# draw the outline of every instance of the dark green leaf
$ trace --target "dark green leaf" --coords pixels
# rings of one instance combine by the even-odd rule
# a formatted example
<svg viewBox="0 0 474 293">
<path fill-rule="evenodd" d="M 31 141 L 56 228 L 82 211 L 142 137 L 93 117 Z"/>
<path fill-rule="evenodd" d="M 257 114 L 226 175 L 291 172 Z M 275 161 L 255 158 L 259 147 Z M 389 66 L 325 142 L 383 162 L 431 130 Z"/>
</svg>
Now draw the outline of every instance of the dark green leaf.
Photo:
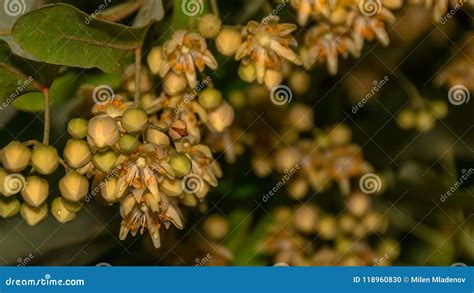
<svg viewBox="0 0 474 293">
<path fill-rule="evenodd" d="M 85 68 L 98 68 L 106 72 L 119 72 L 122 68 L 120 61 L 127 52 L 141 47 L 149 27 L 139 28 L 134 28 L 95 19 L 94 15 L 88 15 L 72 6 L 64 4 L 56 4 L 47 6 L 23 15 L 15 24 L 12 31 L 13 37 L 22 48 L 37 58 L 49 63 Z"/>
</svg>

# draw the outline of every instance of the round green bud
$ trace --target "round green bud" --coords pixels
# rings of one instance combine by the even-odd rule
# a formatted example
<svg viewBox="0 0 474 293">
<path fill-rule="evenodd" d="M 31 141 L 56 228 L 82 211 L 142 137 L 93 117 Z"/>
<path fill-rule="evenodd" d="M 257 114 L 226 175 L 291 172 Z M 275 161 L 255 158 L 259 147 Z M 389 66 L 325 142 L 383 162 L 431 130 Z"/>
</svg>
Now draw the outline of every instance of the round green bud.
<svg viewBox="0 0 474 293">
<path fill-rule="evenodd" d="M 187 80 L 184 74 L 182 74 L 178 75 L 173 72 L 169 72 L 163 79 L 163 89 L 168 95 L 173 96 L 177 95 L 183 91 L 185 90 L 188 85 Z"/>
<path fill-rule="evenodd" d="M 75 219 L 76 217 L 76 213 L 69 210 L 64 203 L 64 199 L 60 197 L 58 197 L 53 200 L 51 208 L 51 212 L 58 222 L 62 223 L 66 223 L 71 221 Z"/>
<path fill-rule="evenodd" d="M 158 129 L 148 128 L 145 135 L 146 139 L 147 142 L 150 143 L 157 145 L 162 145 L 166 146 L 170 144 L 170 142 L 169 138 L 166 134 L 159 130 Z"/>
<path fill-rule="evenodd" d="M 214 88 L 207 88 L 198 94 L 198 102 L 205 108 L 209 110 L 213 109 L 220 105 L 222 101 L 222 96 L 221 92 Z"/>
<path fill-rule="evenodd" d="M 404 129 L 409 129 L 414 127 L 416 123 L 416 116 L 415 112 L 411 109 L 404 109 L 398 114 L 397 121 L 400 127 Z"/>
<path fill-rule="evenodd" d="M 37 207 L 44 203 L 48 196 L 49 192 L 49 185 L 46 180 L 36 176 L 30 176 L 26 178 L 26 183 L 24 188 L 21 192 L 22 197 L 26 203 L 33 207 Z"/>
<path fill-rule="evenodd" d="M 137 134 L 141 133 L 146 130 L 148 126 L 148 122 L 149 118 L 145 110 L 138 108 L 130 108 L 125 111 L 122 116 L 121 123 L 122 127 L 129 133 L 133 134 Z"/>
<path fill-rule="evenodd" d="M 82 175 L 75 171 L 72 171 L 67 173 L 64 177 L 60 179 L 59 184 L 59 189 L 62 196 L 66 199 L 75 202 L 79 201 L 85 197 L 88 191 L 89 187 L 89 183 L 86 177 Z"/>
<path fill-rule="evenodd" d="M 113 178 L 107 179 L 100 184 L 101 188 L 101 194 L 102 196 L 107 202 L 112 203 L 117 201 L 117 199 L 116 195 L 117 195 L 116 189 L 118 180 L 116 177 L 111 177 Z"/>
<path fill-rule="evenodd" d="M 118 125 L 112 117 L 108 116 L 96 116 L 89 121 L 88 126 L 88 137 L 95 147 L 99 149 L 105 149 L 109 147 L 114 145 L 120 138 Z"/>
<path fill-rule="evenodd" d="M 56 148 L 48 145 L 41 144 L 34 147 L 32 153 L 31 162 L 34 170 L 40 174 L 44 175 L 48 175 L 53 173 L 57 168 L 59 164 L 59 157 Z"/>
<path fill-rule="evenodd" d="M 110 171 L 115 165 L 115 163 L 117 159 L 117 155 L 115 152 L 111 151 L 107 151 L 107 152 L 98 153 L 94 154 L 92 161 L 93 161 L 95 167 L 101 171 L 106 173 Z"/>
<path fill-rule="evenodd" d="M 4 218 L 8 218 L 17 215 L 20 210 L 21 206 L 21 203 L 14 197 L 10 198 L 0 198 L 0 216 Z"/>
<path fill-rule="evenodd" d="M 67 164 L 73 168 L 78 168 L 82 167 L 91 161 L 92 155 L 91 150 L 88 144 L 85 140 L 69 139 L 64 150 L 64 158 Z"/>
<path fill-rule="evenodd" d="M 222 22 L 218 16 L 209 13 L 200 18 L 198 22 L 198 29 L 200 34 L 207 38 L 214 38 L 218 34 L 222 27 Z"/>
<path fill-rule="evenodd" d="M 191 168 L 191 161 L 184 153 L 180 153 L 175 155 L 170 159 L 169 164 L 172 168 L 174 170 L 176 178 L 181 178 L 187 175 L 189 172 Z"/>
<path fill-rule="evenodd" d="M 48 209 L 46 203 L 38 207 L 33 207 L 25 203 L 24 202 L 21 206 L 20 213 L 22 217 L 29 226 L 34 226 L 36 225 L 46 218 L 48 213 Z"/>
<path fill-rule="evenodd" d="M 132 153 L 137 149 L 139 145 L 139 141 L 138 140 L 135 136 L 127 134 L 124 134 L 119 140 L 119 145 L 120 151 L 126 154 L 128 154 Z"/>
<path fill-rule="evenodd" d="M 78 139 L 82 139 L 86 137 L 87 135 L 88 124 L 87 120 L 80 118 L 74 118 L 68 122 L 68 133 L 74 138 Z"/>
<path fill-rule="evenodd" d="M 416 118 L 416 129 L 421 132 L 425 132 L 429 131 L 434 128 L 436 119 L 433 114 L 430 111 L 426 110 L 420 110 Z"/>
<path fill-rule="evenodd" d="M 442 119 L 443 118 L 445 118 L 448 113 L 448 107 L 445 101 L 437 100 L 431 103 L 432 112 L 438 117 Z"/>
<path fill-rule="evenodd" d="M 256 77 L 256 69 L 253 63 L 249 63 L 247 64 L 241 63 L 238 69 L 238 74 L 241 80 L 249 83 L 254 81 Z"/>
<path fill-rule="evenodd" d="M 28 165 L 30 161 L 31 155 L 30 150 L 25 146 L 21 143 L 17 141 L 11 141 L 2 151 L 1 156 L 1 160 L 3 165 L 8 171 L 15 172 L 19 172 L 25 169 Z"/>
<path fill-rule="evenodd" d="M 238 30 L 231 28 L 226 27 L 221 30 L 218 35 L 216 39 L 216 47 L 218 51 L 222 54 L 226 56 L 230 56 L 236 53 L 240 46 L 242 42 L 242 38 L 241 34 Z"/>
</svg>

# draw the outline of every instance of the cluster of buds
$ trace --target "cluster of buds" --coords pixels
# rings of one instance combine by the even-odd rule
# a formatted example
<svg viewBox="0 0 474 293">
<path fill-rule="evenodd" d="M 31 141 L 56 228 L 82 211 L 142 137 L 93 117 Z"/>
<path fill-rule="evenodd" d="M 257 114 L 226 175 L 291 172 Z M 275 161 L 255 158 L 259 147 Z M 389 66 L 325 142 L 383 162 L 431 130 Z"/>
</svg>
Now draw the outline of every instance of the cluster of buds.
<svg viewBox="0 0 474 293">
<path fill-rule="evenodd" d="M 381 214 L 371 210 L 370 206 L 371 202 L 367 195 L 360 193 L 355 193 L 350 195 L 347 203 L 348 209 L 336 215 L 328 212 L 313 204 L 307 204 L 293 208 L 285 207 L 278 207 L 271 213 L 275 221 L 269 228 L 267 236 L 261 244 L 261 249 L 269 255 L 273 263 L 284 263 L 299 266 L 303 265 L 324 266 L 338 265 L 347 266 L 365 266 L 369 265 L 382 266 L 390 265 L 398 257 L 400 250 L 399 245 L 393 240 L 382 236 L 388 228 L 388 219 Z M 374 245 L 373 241 L 369 241 L 370 235 L 378 235 L 379 242 Z"/>
<path fill-rule="evenodd" d="M 12 217 L 19 213 L 27 224 L 31 226 L 36 225 L 46 218 L 48 213 L 48 207 L 46 201 L 49 194 L 49 182 L 43 177 L 55 172 L 59 165 L 60 161 L 57 151 L 54 147 L 33 141 L 23 143 L 16 141 L 12 141 L 2 149 L 0 157 L 2 167 L 0 170 L 0 203 L 0 216 L 4 218 Z M 17 193 L 21 195 L 21 199 L 16 197 Z M 52 209 L 53 215 L 55 210 L 53 204 Z"/>
<path fill-rule="evenodd" d="M 300 50 L 300 55 L 304 66 L 309 69 L 319 63 L 327 63 L 328 72 L 333 75 L 337 73 L 339 56 L 346 58 L 349 54 L 355 57 L 359 57 L 365 41 L 371 41 L 377 38 L 383 46 L 387 46 L 389 42 L 386 25 L 395 22 L 395 17 L 391 11 L 402 7 L 403 0 L 392 0 L 376 1 L 372 0 L 330 1 L 306 0 L 294 0 L 290 2 L 297 12 L 299 24 L 303 26 L 309 22 L 310 17 L 315 19 L 316 23 L 313 27 L 309 28 L 304 38 L 304 45 Z"/>
<path fill-rule="evenodd" d="M 439 100 L 429 101 L 422 99 L 419 105 L 418 103 L 413 106 L 409 106 L 398 113 L 397 117 L 397 121 L 400 127 L 404 129 L 415 129 L 420 132 L 426 132 L 431 130 L 435 127 L 437 119 L 441 119 L 445 118 L 448 113 L 448 107 L 445 101 Z"/>
</svg>

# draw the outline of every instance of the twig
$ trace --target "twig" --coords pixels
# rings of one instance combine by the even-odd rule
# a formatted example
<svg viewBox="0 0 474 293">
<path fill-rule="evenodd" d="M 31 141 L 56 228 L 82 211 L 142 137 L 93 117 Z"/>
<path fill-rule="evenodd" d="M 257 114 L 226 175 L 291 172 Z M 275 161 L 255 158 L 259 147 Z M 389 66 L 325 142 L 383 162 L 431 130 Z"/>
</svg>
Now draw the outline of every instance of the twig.
<svg viewBox="0 0 474 293">
<path fill-rule="evenodd" d="M 141 48 L 137 48 L 136 50 L 135 48 L 135 95 L 134 100 L 135 106 L 138 106 L 140 101 L 141 85 L 141 52 L 142 54 Z"/>
<path fill-rule="evenodd" d="M 44 88 L 46 89 L 43 89 L 44 99 L 44 104 L 45 108 L 44 113 L 44 127 L 43 144 L 47 145 L 49 144 L 50 126 L 50 113 L 49 96 L 49 92 L 48 88 Z"/>
</svg>

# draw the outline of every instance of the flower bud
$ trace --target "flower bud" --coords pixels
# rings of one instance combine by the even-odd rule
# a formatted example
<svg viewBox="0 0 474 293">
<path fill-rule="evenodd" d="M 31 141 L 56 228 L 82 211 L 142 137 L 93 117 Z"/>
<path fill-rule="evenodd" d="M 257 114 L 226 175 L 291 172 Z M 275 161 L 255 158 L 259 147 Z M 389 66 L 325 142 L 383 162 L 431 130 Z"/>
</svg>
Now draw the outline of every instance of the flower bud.
<svg viewBox="0 0 474 293">
<path fill-rule="evenodd" d="M 21 205 L 19 201 L 14 197 L 10 198 L 0 198 L 0 216 L 4 218 L 8 218 L 17 215 L 20 210 Z"/>
<path fill-rule="evenodd" d="M 183 91 L 187 86 L 187 82 L 186 77 L 182 74 L 178 75 L 173 72 L 170 72 L 164 77 L 163 82 L 163 89 L 168 95 L 173 96 L 177 95 Z"/>
<path fill-rule="evenodd" d="M 228 127 L 231 125 L 234 119 L 234 109 L 227 103 L 222 103 L 222 104 L 208 115 L 208 125 L 210 129 L 216 132 L 222 132 Z"/>
<path fill-rule="evenodd" d="M 14 195 L 6 189 L 9 189 L 4 187 L 6 187 L 6 183 L 5 181 L 6 177 L 10 174 L 5 170 L 6 169 L 0 168 L 0 195 L 7 196 Z"/>
<path fill-rule="evenodd" d="M 199 103 L 205 108 L 209 110 L 213 109 L 220 105 L 222 101 L 222 95 L 220 91 L 216 89 L 212 88 L 207 88 L 205 89 L 199 93 L 198 98 Z"/>
<path fill-rule="evenodd" d="M 29 226 L 35 226 L 47 217 L 48 211 L 47 204 L 45 203 L 42 205 L 38 207 L 32 207 L 25 203 L 24 202 L 21 206 L 20 213 L 22 217 Z"/>
<path fill-rule="evenodd" d="M 295 211 L 294 220 L 294 224 L 296 228 L 300 231 L 304 233 L 309 233 L 307 234 L 314 232 L 316 228 L 318 218 L 317 217 L 317 212 L 315 208 L 310 205 L 306 205 L 299 208 Z"/>
<path fill-rule="evenodd" d="M 383 6 L 384 6 L 392 10 L 398 9 L 402 6 L 404 1 L 402 0 L 383 0 L 382 2 Z"/>
<path fill-rule="evenodd" d="M 255 63 L 250 62 L 247 64 L 245 64 L 242 62 L 239 67 L 238 70 L 238 74 L 241 80 L 246 82 L 249 83 L 253 82 L 255 80 L 256 76 L 256 70 L 254 64 Z"/>
<path fill-rule="evenodd" d="M 162 145 L 165 146 L 169 145 L 170 143 L 169 137 L 164 133 L 158 129 L 148 128 L 146 132 L 146 142 L 154 144 L 160 146 Z"/>
<path fill-rule="evenodd" d="M 147 204 L 151 209 L 153 212 L 157 212 L 160 211 L 160 198 L 156 196 L 155 196 L 151 193 L 148 192 L 144 194 L 144 197 Z"/>
<path fill-rule="evenodd" d="M 352 138 L 352 133 L 351 129 L 347 126 L 343 124 L 339 124 L 330 129 L 328 133 L 328 138 L 332 144 L 337 145 L 342 145 L 348 143 Z"/>
<path fill-rule="evenodd" d="M 289 78 L 288 82 L 289 86 L 294 93 L 298 95 L 302 95 L 306 93 L 308 91 L 310 84 L 311 80 L 309 75 L 303 71 L 302 70 L 293 71 Z"/>
<path fill-rule="evenodd" d="M 347 205 L 350 211 L 360 218 L 362 216 L 369 210 L 370 206 L 370 201 L 367 195 L 361 192 L 357 192 L 353 194 L 352 194 L 348 201 Z"/>
<path fill-rule="evenodd" d="M 229 224 L 227 220 L 222 216 L 217 214 L 210 216 L 206 218 L 203 224 L 203 229 L 207 236 L 212 239 L 218 241 L 222 239 L 228 234 L 229 230 Z"/>
<path fill-rule="evenodd" d="M 147 114 L 144 109 L 138 108 L 130 108 L 125 111 L 122 116 L 121 123 L 122 127 L 129 133 L 134 134 L 138 134 L 143 132 L 148 126 L 148 122 L 149 118 Z"/>
<path fill-rule="evenodd" d="M 182 182 L 181 180 L 173 180 L 167 179 L 165 178 L 160 184 L 160 191 L 161 191 L 167 195 L 172 197 L 181 195 L 183 193 Z"/>
<path fill-rule="evenodd" d="M 69 139 L 64 149 L 63 155 L 66 162 L 69 166 L 75 169 L 80 168 L 90 162 L 92 157 L 91 150 L 88 144 L 85 140 Z"/>
<path fill-rule="evenodd" d="M 279 85 L 281 82 L 283 78 L 283 73 L 282 75 L 281 71 L 269 69 L 268 68 L 265 72 L 264 81 L 266 87 L 271 90 L 273 88 Z"/>
<path fill-rule="evenodd" d="M 288 189 L 290 197 L 300 200 L 306 196 L 308 194 L 309 188 L 308 182 L 304 179 L 302 178 L 298 178 L 294 180 L 288 185 Z"/>
<path fill-rule="evenodd" d="M 120 213 L 122 217 L 123 218 L 127 217 L 136 205 L 136 201 L 134 197 L 132 196 L 128 196 L 121 202 L 120 209 Z"/>
<path fill-rule="evenodd" d="M 159 74 L 163 61 L 162 52 L 162 47 L 160 46 L 156 46 L 151 49 L 147 57 L 147 61 L 149 68 L 152 73 L 156 75 Z"/>
<path fill-rule="evenodd" d="M 68 208 L 67 210 L 65 203 L 64 205 L 64 199 L 60 197 L 58 197 L 53 200 L 51 208 L 51 212 L 58 222 L 62 223 L 66 223 L 71 221 L 75 219 L 77 214 L 75 212 L 71 212 Z"/>
<path fill-rule="evenodd" d="M 243 109 L 247 103 L 245 94 L 240 90 L 234 90 L 229 93 L 229 101 L 232 106 L 236 109 Z"/>
<path fill-rule="evenodd" d="M 416 118 L 416 129 L 421 132 L 425 132 L 429 131 L 434 128 L 435 124 L 435 118 L 432 113 L 426 110 L 421 110 L 418 114 Z"/>
<path fill-rule="evenodd" d="M 36 176 L 30 176 L 26 178 L 26 183 L 24 188 L 21 192 L 22 197 L 26 203 L 33 207 L 37 207 L 44 203 L 48 196 L 49 192 L 49 185 L 46 180 Z"/>
<path fill-rule="evenodd" d="M 304 104 L 300 103 L 296 103 L 290 108 L 288 115 L 288 119 L 292 126 L 299 131 L 310 131 L 314 126 L 313 121 L 314 123 L 314 111 L 308 106 Z"/>
<path fill-rule="evenodd" d="M 113 177 L 109 179 L 106 179 L 100 184 L 101 188 L 101 194 L 102 196 L 107 202 L 112 203 L 117 201 L 116 193 L 116 189 L 118 180 L 116 177 Z"/>
<path fill-rule="evenodd" d="M 109 147 L 115 144 L 118 140 L 120 138 L 118 126 L 113 118 L 106 116 L 96 116 L 89 121 L 88 128 L 88 137 L 95 146 L 99 149 L 104 149 Z"/>
<path fill-rule="evenodd" d="M 397 121 L 401 128 L 405 129 L 409 129 L 414 127 L 416 123 L 416 116 L 415 112 L 411 109 L 404 109 L 398 114 Z"/>
<path fill-rule="evenodd" d="M 170 159 L 169 164 L 172 168 L 174 170 L 176 178 L 181 178 L 188 174 L 191 169 L 191 161 L 184 153 L 180 153 L 175 155 Z"/>
<path fill-rule="evenodd" d="M 72 171 L 67 173 L 64 177 L 60 179 L 59 184 L 59 189 L 62 196 L 66 199 L 76 202 L 84 198 L 88 191 L 89 187 L 89 183 L 87 178 L 74 171 Z"/>
<path fill-rule="evenodd" d="M 286 173 L 290 171 L 292 169 L 296 167 L 300 160 L 299 154 L 292 148 L 291 147 L 287 147 L 285 148 L 281 148 L 276 152 L 275 159 L 275 168 L 278 172 L 282 173 Z"/>
<path fill-rule="evenodd" d="M 15 172 L 19 172 L 23 170 L 27 167 L 31 157 L 31 154 L 29 149 L 21 143 L 17 141 L 12 141 L 2 150 L 1 155 L 1 160 L 3 165 L 8 171 Z"/>
<path fill-rule="evenodd" d="M 119 148 L 122 153 L 128 154 L 132 153 L 137 149 L 139 145 L 139 141 L 138 140 L 135 136 L 127 134 L 125 135 L 123 135 L 119 140 Z"/>
<path fill-rule="evenodd" d="M 93 161 L 94 166 L 102 172 L 106 173 L 110 171 L 115 165 L 116 159 L 117 161 L 117 155 L 115 152 L 111 151 L 107 151 L 107 152 L 98 153 L 94 154 L 92 161 Z"/>
<path fill-rule="evenodd" d="M 64 198 L 62 198 L 62 202 L 65 207 L 66 208 L 71 212 L 76 213 L 81 210 L 82 206 L 83 205 L 79 202 L 73 202 L 68 200 Z"/>
<path fill-rule="evenodd" d="M 56 149 L 52 146 L 45 145 L 41 144 L 36 146 L 33 150 L 31 160 L 34 170 L 40 174 L 44 175 L 48 175 L 53 173 L 57 168 L 59 164 L 59 157 Z"/>
<path fill-rule="evenodd" d="M 318 226 L 318 230 L 320 237 L 324 240 L 331 240 L 335 238 L 337 234 L 337 225 L 336 221 L 333 217 L 329 216 L 323 216 L 325 217 L 321 218 Z"/>
<path fill-rule="evenodd" d="M 442 119 L 443 118 L 445 118 L 448 113 L 448 107 L 445 101 L 437 100 L 431 103 L 431 106 L 433 114 L 438 117 Z"/>
<path fill-rule="evenodd" d="M 242 38 L 241 34 L 237 30 L 230 28 L 223 28 L 218 35 L 216 39 L 216 46 L 218 51 L 222 54 L 226 56 L 230 56 L 236 53 L 236 52 L 241 44 L 242 40 Z"/>
<path fill-rule="evenodd" d="M 169 135 L 170 135 L 172 139 L 176 140 L 186 136 L 188 135 L 186 124 L 181 120 L 177 120 L 175 121 L 174 121 L 169 129 Z"/>
<path fill-rule="evenodd" d="M 207 14 L 205 15 L 199 19 L 198 24 L 198 32 L 206 38 L 214 38 L 218 34 L 222 27 L 222 23 L 220 19 L 220 18 L 213 14 Z"/>
<path fill-rule="evenodd" d="M 74 138 L 78 139 L 82 139 L 86 137 L 87 135 L 88 123 L 85 119 L 79 118 L 74 118 L 69 121 L 68 126 L 68 133 Z"/>
</svg>

